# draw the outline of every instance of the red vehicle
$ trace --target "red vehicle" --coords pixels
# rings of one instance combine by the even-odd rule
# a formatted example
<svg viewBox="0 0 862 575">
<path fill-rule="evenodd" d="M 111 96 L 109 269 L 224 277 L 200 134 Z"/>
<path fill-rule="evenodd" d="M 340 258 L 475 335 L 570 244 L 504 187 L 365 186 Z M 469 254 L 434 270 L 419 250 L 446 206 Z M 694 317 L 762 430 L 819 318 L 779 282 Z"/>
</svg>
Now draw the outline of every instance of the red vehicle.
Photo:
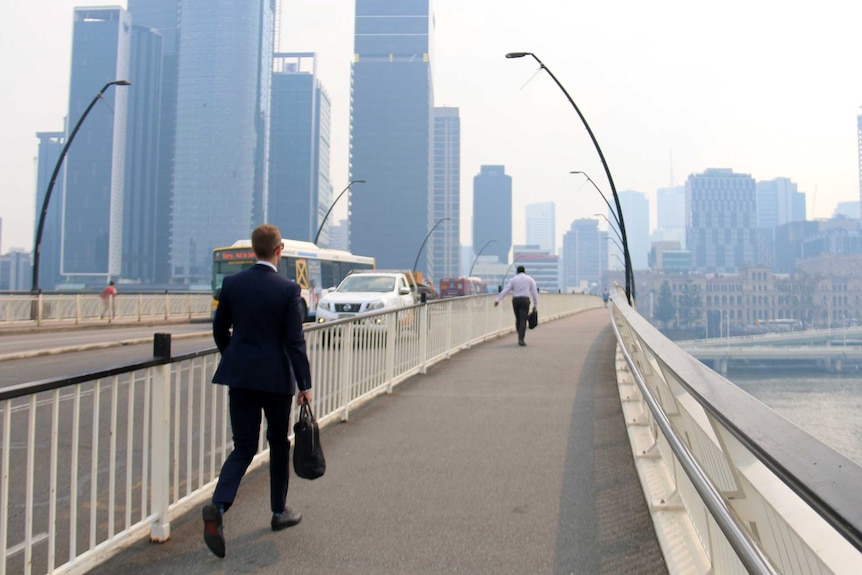
<svg viewBox="0 0 862 575">
<path fill-rule="evenodd" d="M 442 278 L 440 281 L 440 288 L 439 292 L 441 298 L 447 298 L 460 297 L 488 293 L 487 285 L 486 281 L 476 277 L 460 277 L 456 278 Z"/>
</svg>

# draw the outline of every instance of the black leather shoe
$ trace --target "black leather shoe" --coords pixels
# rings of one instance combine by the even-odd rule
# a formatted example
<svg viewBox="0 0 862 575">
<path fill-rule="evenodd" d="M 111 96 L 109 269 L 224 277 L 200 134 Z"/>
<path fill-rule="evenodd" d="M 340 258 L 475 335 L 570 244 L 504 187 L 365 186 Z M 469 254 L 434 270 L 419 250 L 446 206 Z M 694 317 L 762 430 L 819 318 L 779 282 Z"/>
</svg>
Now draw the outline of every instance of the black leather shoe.
<svg viewBox="0 0 862 575">
<path fill-rule="evenodd" d="M 523 340 L 519 340 L 518 343 L 519 346 L 526 346 L 526 344 L 524 340 L 522 339 Z"/>
<path fill-rule="evenodd" d="M 215 504 L 211 503 L 204 506 L 202 510 L 202 514 L 204 523 L 204 541 L 213 554 L 220 558 L 225 558 L 225 542 L 223 534 L 222 519 L 222 515 L 218 507 Z"/>
<path fill-rule="evenodd" d="M 271 527 L 273 531 L 279 531 L 296 525 L 300 522 L 302 517 L 301 513 L 296 513 L 285 507 L 285 511 L 279 515 L 273 515 L 271 522 Z"/>
</svg>

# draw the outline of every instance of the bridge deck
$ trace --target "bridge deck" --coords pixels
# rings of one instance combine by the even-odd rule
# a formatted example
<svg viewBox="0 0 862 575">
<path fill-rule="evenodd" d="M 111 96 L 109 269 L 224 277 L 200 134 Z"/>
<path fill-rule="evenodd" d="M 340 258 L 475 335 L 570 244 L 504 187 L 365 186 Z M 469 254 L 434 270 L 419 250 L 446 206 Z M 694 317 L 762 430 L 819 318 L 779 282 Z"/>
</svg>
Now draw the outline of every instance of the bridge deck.
<svg viewBox="0 0 862 575">
<path fill-rule="evenodd" d="M 526 348 L 518 347 L 514 333 L 475 347 L 398 386 L 390 396 L 384 396 L 351 413 L 350 422 L 331 425 L 321 434 L 329 468 L 324 478 L 311 482 L 292 477 L 288 504 L 305 515 L 300 525 L 277 534 L 269 530 L 268 477 L 265 466 L 245 477 L 237 502 L 225 518 L 227 556 L 223 561 L 210 554 L 203 542 L 199 505 L 172 523 L 172 540 L 162 545 L 138 542 L 90 573 L 336 573 L 412 574 L 465 573 L 653 574 L 666 572 L 633 465 L 614 377 L 614 337 L 604 308 L 545 324 L 528 334 Z"/>
</svg>

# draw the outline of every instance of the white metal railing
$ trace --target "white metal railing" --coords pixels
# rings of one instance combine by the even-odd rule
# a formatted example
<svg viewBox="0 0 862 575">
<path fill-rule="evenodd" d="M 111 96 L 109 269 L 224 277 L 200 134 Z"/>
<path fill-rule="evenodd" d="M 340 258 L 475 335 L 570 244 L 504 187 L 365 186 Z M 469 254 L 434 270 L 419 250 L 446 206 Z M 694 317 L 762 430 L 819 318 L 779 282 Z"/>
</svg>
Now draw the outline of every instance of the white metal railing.
<svg viewBox="0 0 862 575">
<path fill-rule="evenodd" d="M 620 295 L 614 296 L 611 315 L 618 343 L 617 370 L 622 403 L 637 468 L 670 573 L 784 573 L 791 574 L 862 573 L 862 508 L 858 493 L 862 480 L 862 468 L 779 415 L 684 352 L 633 310 Z"/>
<path fill-rule="evenodd" d="M 121 293 L 104 301 L 98 293 L 72 294 L 42 294 L 0 295 L 0 326 L 80 325 L 86 323 L 138 322 L 152 320 L 189 320 L 210 318 L 212 313 L 212 295 L 208 293 L 167 292 L 160 294 Z"/>
<path fill-rule="evenodd" d="M 210 496 L 222 463 L 232 446 L 226 387 L 210 383 L 219 358 L 215 348 L 169 359 L 160 359 L 99 373 L 0 389 L 0 574 L 83 573 L 133 541 L 148 535 L 155 542 L 170 538 L 170 519 Z M 306 328 L 306 338 L 313 379 L 315 410 L 321 425 L 349 418 L 350 410 L 378 395 L 391 391 L 394 385 L 467 347 L 514 330 L 511 306 L 493 307 L 491 295 L 447 300 Z M 541 322 L 602 305 L 598 297 L 563 294 L 541 294 Z M 263 433 L 253 467 L 265 461 L 268 454 Z"/>
</svg>

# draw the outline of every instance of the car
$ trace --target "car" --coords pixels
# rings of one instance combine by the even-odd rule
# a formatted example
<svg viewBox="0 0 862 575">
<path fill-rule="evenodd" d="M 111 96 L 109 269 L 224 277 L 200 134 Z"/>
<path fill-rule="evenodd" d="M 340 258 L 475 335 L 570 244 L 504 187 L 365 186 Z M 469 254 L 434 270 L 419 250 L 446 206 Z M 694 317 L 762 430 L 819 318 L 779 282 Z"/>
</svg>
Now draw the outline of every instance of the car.
<svg viewBox="0 0 862 575">
<path fill-rule="evenodd" d="M 411 289 L 407 275 L 401 272 L 386 272 L 364 271 L 360 273 L 352 273 L 343 280 L 336 289 L 323 295 L 318 302 L 316 320 L 319 324 L 385 310 L 390 310 L 408 307 L 416 303 L 415 290 Z"/>
</svg>

